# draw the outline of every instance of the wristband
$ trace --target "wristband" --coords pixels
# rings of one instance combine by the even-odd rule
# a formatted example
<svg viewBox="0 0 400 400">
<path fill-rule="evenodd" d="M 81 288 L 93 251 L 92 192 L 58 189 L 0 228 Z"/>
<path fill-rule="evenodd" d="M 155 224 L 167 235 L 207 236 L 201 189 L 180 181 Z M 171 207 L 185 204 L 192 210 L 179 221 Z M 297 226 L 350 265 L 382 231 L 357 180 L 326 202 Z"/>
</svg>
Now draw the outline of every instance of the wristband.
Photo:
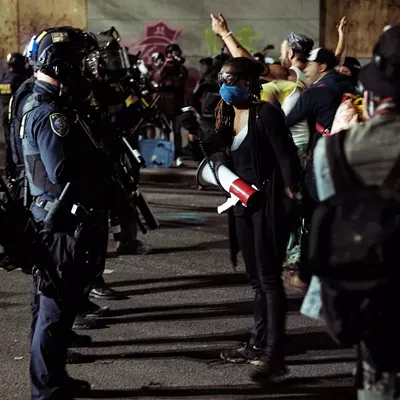
<svg viewBox="0 0 400 400">
<path fill-rule="evenodd" d="M 233 34 L 232 31 L 229 31 L 227 34 L 222 37 L 223 42 L 225 39 Z"/>
</svg>

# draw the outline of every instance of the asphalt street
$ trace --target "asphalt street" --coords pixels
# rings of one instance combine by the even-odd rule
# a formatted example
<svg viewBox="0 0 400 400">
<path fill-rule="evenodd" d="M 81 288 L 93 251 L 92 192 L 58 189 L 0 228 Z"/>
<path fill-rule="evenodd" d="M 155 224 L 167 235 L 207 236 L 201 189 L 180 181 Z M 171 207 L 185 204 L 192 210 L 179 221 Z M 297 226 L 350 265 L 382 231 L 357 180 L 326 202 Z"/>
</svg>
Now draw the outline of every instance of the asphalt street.
<svg viewBox="0 0 400 400">
<path fill-rule="evenodd" d="M 153 247 L 152 253 L 144 256 L 126 256 L 108 259 L 105 279 L 115 289 L 126 295 L 129 299 L 105 303 L 111 307 L 110 315 L 103 319 L 104 329 L 79 332 L 92 335 L 93 342 L 91 347 L 78 350 L 86 356 L 82 364 L 67 366 L 71 376 L 89 381 L 93 390 L 84 398 L 95 399 L 295 399 L 350 399 L 355 397 L 351 387 L 355 356 L 351 349 L 338 349 L 319 323 L 299 314 L 301 299 L 289 293 L 286 350 L 290 374 L 279 382 L 259 387 L 249 379 L 250 365 L 226 365 L 219 358 L 219 350 L 233 347 L 245 341 L 252 324 L 252 292 L 247 284 L 242 262 L 236 272 L 232 269 L 229 258 L 227 223 L 226 216 L 218 216 L 215 209 L 224 199 L 216 192 L 195 190 L 186 186 L 164 186 L 156 188 L 148 185 L 143 190 L 161 224 L 160 229 L 140 238 Z M 7 272 L 0 270 L 1 285 L 0 290 L 0 400 L 28 400 L 30 391 L 28 338 L 30 323 L 30 278 L 19 271 Z"/>
</svg>

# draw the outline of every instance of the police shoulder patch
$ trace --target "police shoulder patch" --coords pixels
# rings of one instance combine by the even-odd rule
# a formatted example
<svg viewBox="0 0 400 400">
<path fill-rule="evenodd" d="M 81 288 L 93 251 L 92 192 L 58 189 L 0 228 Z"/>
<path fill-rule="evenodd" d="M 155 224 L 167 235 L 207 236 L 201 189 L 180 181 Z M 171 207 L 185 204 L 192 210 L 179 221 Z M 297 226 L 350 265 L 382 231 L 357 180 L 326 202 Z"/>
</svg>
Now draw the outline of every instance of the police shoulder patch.
<svg viewBox="0 0 400 400">
<path fill-rule="evenodd" d="M 60 113 L 54 113 L 50 115 L 50 124 L 52 129 L 54 133 L 61 137 L 63 137 L 67 135 L 69 131 L 69 125 L 66 116 Z"/>
</svg>

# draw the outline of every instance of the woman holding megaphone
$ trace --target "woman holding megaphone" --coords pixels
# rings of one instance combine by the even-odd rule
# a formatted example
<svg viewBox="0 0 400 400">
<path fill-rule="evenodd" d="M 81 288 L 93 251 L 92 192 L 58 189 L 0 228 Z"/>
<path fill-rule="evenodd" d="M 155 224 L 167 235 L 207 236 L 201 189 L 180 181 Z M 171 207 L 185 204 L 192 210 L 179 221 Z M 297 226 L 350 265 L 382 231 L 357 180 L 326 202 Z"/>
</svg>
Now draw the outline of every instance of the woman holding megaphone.
<svg viewBox="0 0 400 400">
<path fill-rule="evenodd" d="M 281 276 L 283 263 L 289 232 L 288 213 L 286 205 L 294 198 L 294 189 L 297 188 L 301 168 L 297 155 L 297 149 L 292 140 L 282 112 L 277 108 L 268 103 L 259 101 L 260 87 L 259 75 L 264 71 L 264 66 L 247 58 L 233 58 L 224 64 L 218 77 L 222 99 L 216 108 L 216 133 L 218 137 L 229 138 L 230 142 L 226 149 L 228 160 L 227 167 L 244 182 L 258 190 L 260 200 L 246 206 L 240 201 L 232 208 L 234 225 L 238 247 L 242 253 L 249 281 L 255 292 L 255 325 L 248 343 L 242 348 L 222 352 L 220 357 L 229 362 L 246 362 L 259 366 L 251 375 L 253 380 L 260 381 L 284 375 L 286 371 L 284 354 L 285 298 Z"/>
</svg>

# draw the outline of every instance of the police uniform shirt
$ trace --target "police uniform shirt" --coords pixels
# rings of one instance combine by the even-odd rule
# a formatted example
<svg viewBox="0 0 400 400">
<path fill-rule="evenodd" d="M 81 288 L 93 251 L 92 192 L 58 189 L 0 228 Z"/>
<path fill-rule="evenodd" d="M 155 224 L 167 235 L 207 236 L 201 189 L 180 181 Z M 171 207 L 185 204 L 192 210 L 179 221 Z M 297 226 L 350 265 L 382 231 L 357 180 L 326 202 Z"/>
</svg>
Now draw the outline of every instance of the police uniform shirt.
<svg viewBox="0 0 400 400">
<path fill-rule="evenodd" d="M 56 103 L 59 98 L 59 88 L 43 81 L 36 81 L 33 90 L 33 96 L 46 96 L 48 100 L 39 103 L 34 109 L 26 114 L 23 133 L 23 149 L 32 195 L 36 196 L 44 194 L 48 194 L 50 199 L 60 194 L 60 188 L 56 185 L 62 185 L 73 180 L 77 172 L 74 160 L 76 159 L 73 146 L 75 140 L 71 140 L 70 128 L 70 124 L 67 117 Z M 44 165 L 44 171 L 40 169 L 41 163 Z M 26 107 L 31 100 L 27 100 Z"/>
</svg>

